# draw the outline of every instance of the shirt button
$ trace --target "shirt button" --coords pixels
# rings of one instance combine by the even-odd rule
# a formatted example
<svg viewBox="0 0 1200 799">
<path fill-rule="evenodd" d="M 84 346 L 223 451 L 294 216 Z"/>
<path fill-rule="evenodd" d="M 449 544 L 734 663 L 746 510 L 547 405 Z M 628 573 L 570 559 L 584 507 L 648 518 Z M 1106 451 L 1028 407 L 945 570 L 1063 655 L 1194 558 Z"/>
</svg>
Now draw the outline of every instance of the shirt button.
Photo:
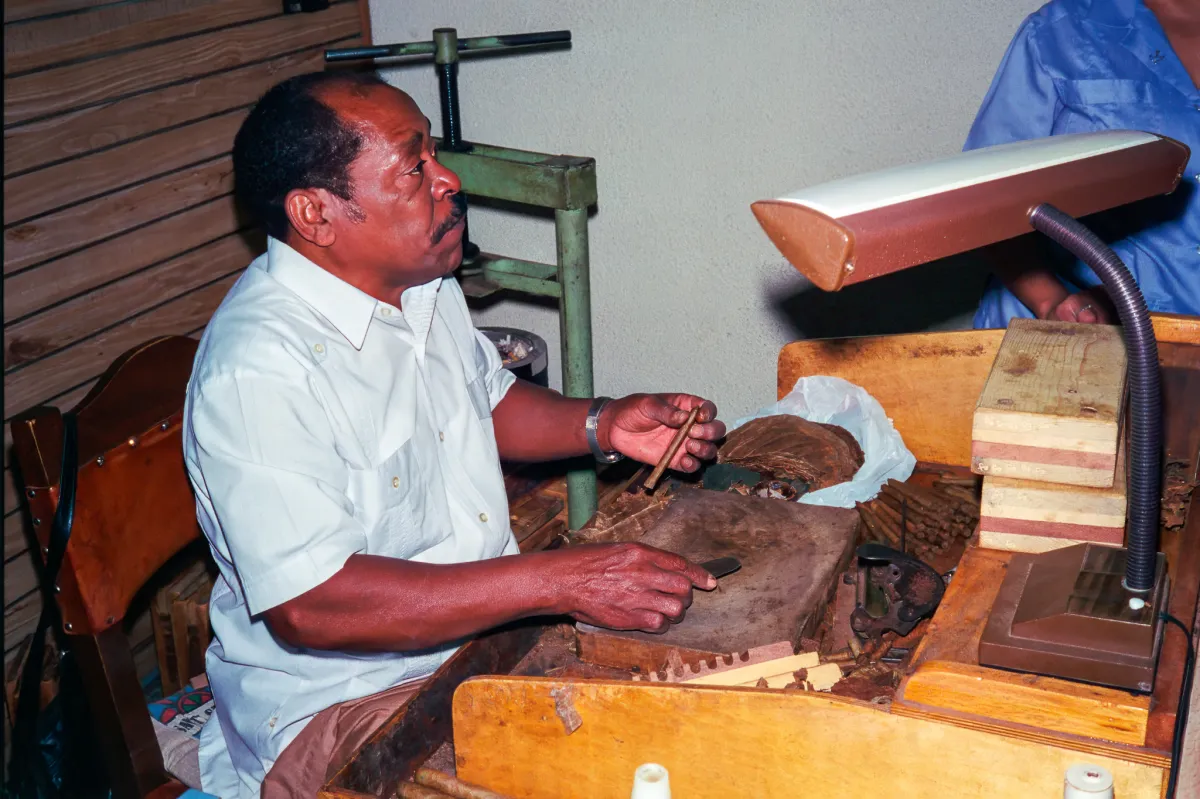
<svg viewBox="0 0 1200 799">
<path fill-rule="evenodd" d="M 480 513 L 479 516 L 480 521 L 486 523 L 488 520 L 488 515 L 485 513 Z"/>
<path fill-rule="evenodd" d="M 399 488 L 400 482 L 399 478 L 397 477 L 393 477 L 392 480 L 392 484 L 393 488 Z"/>
<path fill-rule="evenodd" d="M 381 315 L 385 317 L 390 317 L 392 312 L 389 307 L 382 307 L 381 310 Z"/>
<path fill-rule="evenodd" d="M 317 342 L 313 348 L 316 353 L 320 354 L 324 352 L 325 348 L 323 344 Z"/>
<path fill-rule="evenodd" d="M 445 436 L 444 432 L 440 431 L 439 432 L 439 438 L 440 442 L 445 440 Z"/>
</svg>

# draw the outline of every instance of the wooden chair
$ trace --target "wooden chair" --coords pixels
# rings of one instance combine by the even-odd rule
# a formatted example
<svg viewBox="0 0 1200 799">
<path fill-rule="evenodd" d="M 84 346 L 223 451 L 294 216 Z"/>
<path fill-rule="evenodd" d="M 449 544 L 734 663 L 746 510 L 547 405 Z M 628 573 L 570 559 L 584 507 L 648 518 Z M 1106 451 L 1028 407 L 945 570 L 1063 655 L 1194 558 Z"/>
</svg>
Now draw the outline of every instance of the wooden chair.
<svg viewBox="0 0 1200 799">
<path fill-rule="evenodd" d="M 198 342 L 184 337 L 162 337 L 122 354 L 75 409 L 80 452 L 74 525 L 54 593 L 72 649 L 76 653 L 96 725 L 95 736 L 105 758 L 115 796 L 166 799 L 180 795 L 186 788 L 167 774 L 122 623 L 136 595 L 171 558 L 200 537 L 194 499 L 183 462 L 181 427 L 184 397 Z M 45 555 L 57 502 L 64 419 L 57 408 L 37 407 L 19 416 L 11 424 L 15 451 L 42 559 Z"/>
</svg>

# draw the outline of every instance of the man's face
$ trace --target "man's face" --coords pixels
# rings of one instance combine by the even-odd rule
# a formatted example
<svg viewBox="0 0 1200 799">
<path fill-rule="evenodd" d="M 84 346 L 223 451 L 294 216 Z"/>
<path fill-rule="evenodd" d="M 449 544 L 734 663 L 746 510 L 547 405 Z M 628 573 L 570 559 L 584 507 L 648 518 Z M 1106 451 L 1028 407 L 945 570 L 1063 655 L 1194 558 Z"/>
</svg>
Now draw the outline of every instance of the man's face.
<svg viewBox="0 0 1200 799">
<path fill-rule="evenodd" d="M 357 215 L 345 207 L 330 220 L 337 238 L 330 249 L 341 263 L 373 272 L 385 287 L 404 287 L 418 285 L 453 272 L 460 263 L 465 208 L 457 175 L 438 164 L 427 118 L 407 95 L 391 87 L 370 87 L 364 90 L 338 89 L 321 98 L 348 124 L 354 126 L 362 137 L 362 148 L 349 170 L 354 205 L 361 213 Z"/>
</svg>

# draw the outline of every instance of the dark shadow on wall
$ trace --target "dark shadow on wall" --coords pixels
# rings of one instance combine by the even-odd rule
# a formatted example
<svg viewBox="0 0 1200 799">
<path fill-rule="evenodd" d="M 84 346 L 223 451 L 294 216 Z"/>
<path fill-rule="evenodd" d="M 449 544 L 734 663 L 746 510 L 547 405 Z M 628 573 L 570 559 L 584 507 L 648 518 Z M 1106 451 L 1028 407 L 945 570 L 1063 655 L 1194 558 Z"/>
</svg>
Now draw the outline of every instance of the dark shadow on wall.
<svg viewBox="0 0 1200 799">
<path fill-rule="evenodd" d="M 963 254 L 847 287 L 837 292 L 824 292 L 801 279 L 803 286 L 793 294 L 771 298 L 774 311 L 788 324 L 797 339 L 802 339 L 909 333 L 937 328 L 970 327 L 972 314 L 977 307 L 988 275 L 986 267 L 970 254 Z"/>
</svg>

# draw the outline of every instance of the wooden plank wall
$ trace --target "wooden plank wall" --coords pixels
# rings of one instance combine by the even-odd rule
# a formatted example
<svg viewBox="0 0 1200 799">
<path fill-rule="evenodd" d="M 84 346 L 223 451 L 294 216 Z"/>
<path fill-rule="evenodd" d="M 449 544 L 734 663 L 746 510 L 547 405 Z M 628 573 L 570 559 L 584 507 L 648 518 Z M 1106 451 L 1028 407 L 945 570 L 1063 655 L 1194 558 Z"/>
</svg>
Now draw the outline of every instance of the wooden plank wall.
<svg viewBox="0 0 1200 799">
<path fill-rule="evenodd" d="M 71 408 L 115 357 L 146 339 L 163 334 L 198 334 L 238 274 L 265 247 L 262 235 L 250 229 L 233 204 L 230 150 L 235 132 L 254 101 L 271 85 L 289 76 L 323 68 L 323 48 L 369 42 L 367 0 L 337 0 L 321 12 L 284 15 L 281 0 L 4 0 L 4 402 L 4 663 L 35 624 L 41 607 L 19 480 L 11 467 L 10 417 L 37 404 Z"/>
</svg>

